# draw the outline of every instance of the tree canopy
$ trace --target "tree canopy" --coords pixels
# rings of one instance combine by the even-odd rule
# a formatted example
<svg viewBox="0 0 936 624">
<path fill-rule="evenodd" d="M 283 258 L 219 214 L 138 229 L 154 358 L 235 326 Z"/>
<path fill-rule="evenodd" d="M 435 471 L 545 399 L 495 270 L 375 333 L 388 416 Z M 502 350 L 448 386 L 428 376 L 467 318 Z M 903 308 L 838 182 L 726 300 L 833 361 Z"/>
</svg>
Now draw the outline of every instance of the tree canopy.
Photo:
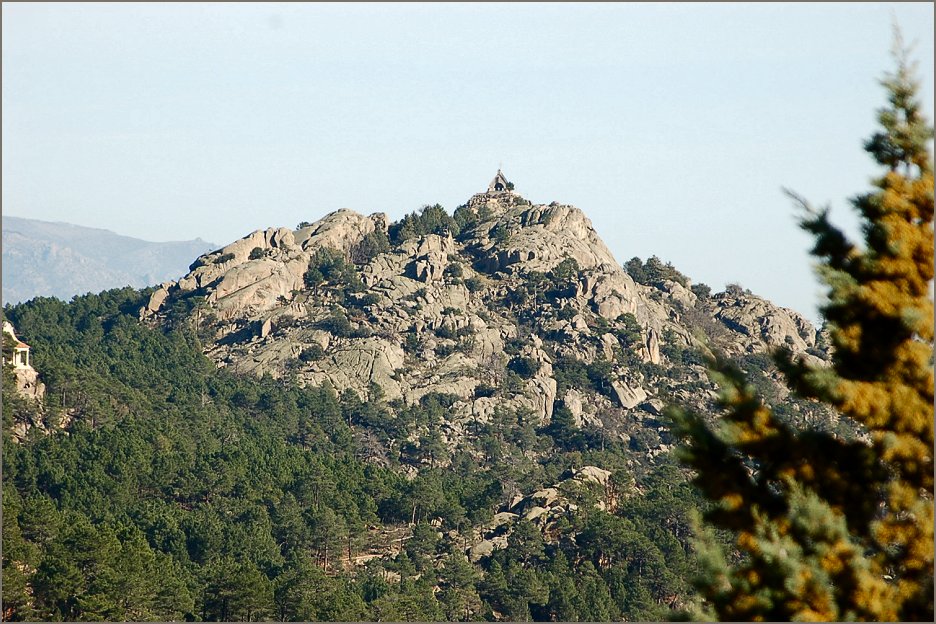
<svg viewBox="0 0 936 624">
<path fill-rule="evenodd" d="M 873 189 L 851 200 L 863 222 L 864 245 L 855 245 L 828 220 L 828 210 L 814 210 L 803 200 L 795 198 L 804 210 L 801 226 L 816 237 L 813 254 L 821 260 L 817 271 L 828 288 L 828 300 L 822 308 L 834 349 L 832 368 L 813 368 L 782 350 L 775 357 L 791 388 L 802 396 L 832 405 L 843 419 L 851 419 L 864 434 L 849 440 L 831 432 L 793 428 L 764 405 L 736 368 L 722 362 L 715 366 L 723 387 L 724 421 L 716 427 L 698 415 L 673 412 L 684 439 L 683 458 L 698 472 L 695 482 L 716 505 L 705 517 L 713 526 L 731 531 L 744 558 L 730 566 L 718 548 L 709 548 L 708 571 L 699 587 L 719 619 L 932 621 L 933 615 L 933 274 L 933 168 L 928 146 L 933 131 L 923 117 L 916 95 L 918 86 L 897 35 L 896 71 L 883 79 L 889 102 L 877 113 L 881 127 L 863 147 L 884 169 Z"/>
</svg>

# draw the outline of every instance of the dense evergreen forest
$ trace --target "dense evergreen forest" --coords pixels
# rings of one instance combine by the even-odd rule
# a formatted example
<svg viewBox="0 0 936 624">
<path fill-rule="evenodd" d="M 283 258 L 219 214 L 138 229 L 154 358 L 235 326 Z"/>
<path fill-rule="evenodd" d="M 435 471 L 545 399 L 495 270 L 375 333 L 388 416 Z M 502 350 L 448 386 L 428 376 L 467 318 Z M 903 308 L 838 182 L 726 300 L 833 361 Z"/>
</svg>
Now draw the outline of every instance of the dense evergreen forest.
<svg viewBox="0 0 936 624">
<path fill-rule="evenodd" d="M 690 541 L 690 515 L 704 504 L 671 457 L 659 456 L 651 467 L 635 468 L 624 445 L 570 428 L 559 412 L 551 424 L 537 429 L 518 414 L 504 414 L 474 431 L 472 448 L 449 450 L 431 439 L 451 397 L 431 394 L 414 406 L 361 401 L 352 391 L 339 396 L 330 386 L 302 388 L 286 379 L 238 377 L 214 366 L 203 356 L 197 333 L 183 320 L 155 329 L 140 323 L 136 315 L 150 293 L 127 288 L 74 298 L 70 303 L 43 297 L 3 310 L 28 342 L 48 390 L 42 409 L 15 394 L 10 370 L 4 370 L 3 417 L 3 616 L 5 620 L 561 620 L 655 620 L 694 600 L 690 582 L 698 566 Z M 471 563 L 465 552 L 474 530 L 490 521 L 515 492 L 535 492 L 585 464 L 613 470 L 617 496 L 585 488 L 574 494 L 580 504 L 547 533 L 521 520 L 506 547 Z M 12 437 L 13 422 L 44 420 L 52 434 L 33 427 L 25 441 Z M 416 427 L 431 432 L 416 448 L 403 442 Z M 412 453 L 445 454 L 445 469 L 438 467 Z"/>
</svg>

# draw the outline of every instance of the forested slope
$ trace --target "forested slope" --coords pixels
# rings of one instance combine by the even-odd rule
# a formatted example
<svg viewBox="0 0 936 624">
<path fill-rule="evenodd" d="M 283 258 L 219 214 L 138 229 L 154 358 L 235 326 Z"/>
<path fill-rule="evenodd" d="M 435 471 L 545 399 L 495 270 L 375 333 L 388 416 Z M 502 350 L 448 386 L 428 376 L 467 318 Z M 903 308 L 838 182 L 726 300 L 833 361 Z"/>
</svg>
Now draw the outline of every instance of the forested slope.
<svg viewBox="0 0 936 624">
<path fill-rule="evenodd" d="M 438 424 L 445 417 L 447 397 L 430 395 L 397 415 L 379 402 L 363 403 L 352 392 L 339 396 L 328 386 L 302 388 L 279 379 L 238 377 L 207 361 L 190 324 L 148 328 L 135 318 L 150 292 L 124 289 L 76 298 L 70 303 L 42 298 L 4 310 L 21 335 L 28 337 L 49 392 L 42 408 L 4 390 L 3 571 L 4 619 L 118 620 L 225 619 L 348 620 L 559 619 L 654 619 L 690 597 L 688 581 L 694 566 L 689 544 L 688 513 L 699 500 L 666 458 L 644 471 L 621 471 L 620 495 L 609 497 L 609 489 L 581 487 L 571 493 L 581 503 L 545 532 L 521 519 L 512 530 L 509 546 L 469 563 L 464 547 L 505 503 L 502 483 L 512 482 L 527 493 L 563 480 L 570 468 L 593 464 L 615 469 L 629 452 L 622 442 L 571 430 L 560 421 L 538 428 L 509 415 L 477 429 L 477 444 L 488 452 L 480 463 L 467 452 L 455 452 L 445 469 L 426 465 L 408 479 L 397 455 L 385 466 L 366 459 L 366 432 L 377 429 L 392 433 L 410 423 Z M 37 427 L 22 444 L 8 436 L 12 421 L 29 413 L 34 420 L 67 417 L 66 432 L 42 433 Z"/>
</svg>

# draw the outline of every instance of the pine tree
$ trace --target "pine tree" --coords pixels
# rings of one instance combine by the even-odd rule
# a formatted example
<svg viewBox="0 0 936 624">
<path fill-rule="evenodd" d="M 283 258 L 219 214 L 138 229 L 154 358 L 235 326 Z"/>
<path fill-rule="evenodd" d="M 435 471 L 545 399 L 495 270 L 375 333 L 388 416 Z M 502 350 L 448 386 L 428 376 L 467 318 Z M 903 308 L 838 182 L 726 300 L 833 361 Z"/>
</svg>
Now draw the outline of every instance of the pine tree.
<svg viewBox="0 0 936 624">
<path fill-rule="evenodd" d="M 479 612 L 482 604 L 476 588 L 478 576 L 474 568 L 462 553 L 453 552 L 448 555 L 444 561 L 444 566 L 439 574 L 442 589 L 439 593 L 439 598 L 443 608 L 446 619 L 450 621 L 470 621 L 473 615 Z"/>
<path fill-rule="evenodd" d="M 794 428 L 765 407 L 737 369 L 724 363 L 715 364 L 727 413 L 718 427 L 709 426 L 699 415 L 674 412 L 675 427 L 684 438 L 683 458 L 697 473 L 695 483 L 715 505 L 704 517 L 712 525 L 732 532 L 743 561 L 730 567 L 711 539 L 706 550 L 709 572 L 699 587 L 719 618 L 731 620 L 933 620 L 933 303 L 930 292 L 933 275 L 933 168 L 927 145 L 933 134 L 915 97 L 918 86 L 898 33 L 895 39 L 896 72 L 882 79 L 889 102 L 877 115 L 882 128 L 865 143 L 865 149 L 885 170 L 871 191 L 851 200 L 863 219 L 864 246 L 856 246 L 828 221 L 828 210 L 815 211 L 794 195 L 806 213 L 800 225 L 817 239 L 812 253 L 820 259 L 818 273 L 828 287 L 828 300 L 822 309 L 833 342 L 832 368 L 812 369 L 786 351 L 775 356 L 793 391 L 831 406 L 863 433 L 854 440 L 844 440 L 832 433 Z"/>
</svg>

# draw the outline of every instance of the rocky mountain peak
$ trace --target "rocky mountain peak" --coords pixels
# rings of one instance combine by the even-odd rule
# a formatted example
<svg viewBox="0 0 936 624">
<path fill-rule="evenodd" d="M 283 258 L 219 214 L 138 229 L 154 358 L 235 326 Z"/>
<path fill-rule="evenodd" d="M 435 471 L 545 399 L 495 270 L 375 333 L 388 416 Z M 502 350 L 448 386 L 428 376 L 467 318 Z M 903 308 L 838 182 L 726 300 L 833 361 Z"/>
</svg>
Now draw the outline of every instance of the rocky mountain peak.
<svg viewBox="0 0 936 624">
<path fill-rule="evenodd" d="M 708 334 L 729 351 L 748 354 L 783 344 L 802 354 L 816 346 L 815 332 L 801 316 L 744 293 L 721 293 L 700 302 L 687 280 L 668 279 L 650 284 L 639 283 L 618 263 L 581 209 L 561 203 L 534 204 L 510 189 L 490 190 L 474 196 L 452 215 L 433 205 L 392 224 L 382 212 L 367 216 L 341 209 L 300 227 L 262 229 L 197 259 L 186 276 L 156 289 L 140 316 L 152 322 L 178 322 L 181 315 L 197 324 L 208 355 L 219 365 L 244 373 L 292 378 L 299 384 L 329 384 L 337 390 L 412 404 L 429 395 L 445 396 L 451 417 L 446 434 L 451 442 L 465 435 L 469 422 L 485 421 L 503 410 L 519 410 L 540 423 L 548 423 L 557 409 L 567 409 L 576 423 L 610 427 L 655 413 L 687 383 L 699 397 L 714 396 L 701 361 L 687 356 Z"/>
</svg>

